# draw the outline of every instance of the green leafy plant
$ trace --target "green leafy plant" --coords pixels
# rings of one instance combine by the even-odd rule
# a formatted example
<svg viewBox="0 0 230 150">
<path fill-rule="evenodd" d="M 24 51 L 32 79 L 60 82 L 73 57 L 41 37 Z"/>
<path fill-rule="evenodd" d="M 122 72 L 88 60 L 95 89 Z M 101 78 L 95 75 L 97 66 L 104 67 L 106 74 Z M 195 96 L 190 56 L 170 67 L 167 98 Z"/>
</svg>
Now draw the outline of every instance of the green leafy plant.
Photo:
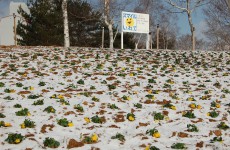
<svg viewBox="0 0 230 150">
<path fill-rule="evenodd" d="M 118 109 L 118 107 L 114 104 L 110 104 L 107 106 L 111 109 Z"/>
<path fill-rule="evenodd" d="M 48 113 L 55 113 L 57 111 L 51 106 L 46 107 L 43 111 L 46 111 Z"/>
<path fill-rule="evenodd" d="M 69 125 L 68 126 L 69 122 L 65 117 L 64 119 L 62 119 L 58 120 L 58 124 L 64 127 L 68 127 Z"/>
<path fill-rule="evenodd" d="M 210 112 L 209 111 L 208 116 L 209 116 L 213 118 L 215 118 L 219 116 L 219 113 L 214 110 Z"/>
<path fill-rule="evenodd" d="M 154 118 L 154 120 L 163 120 L 164 119 L 164 115 L 163 114 L 159 112 L 159 113 L 154 112 L 153 114 Z"/>
<path fill-rule="evenodd" d="M 125 142 L 125 136 L 119 133 L 115 134 L 117 135 L 111 137 L 111 139 L 117 139 L 123 142 L 124 140 Z"/>
<path fill-rule="evenodd" d="M 133 105 L 135 106 L 134 107 L 138 108 L 142 108 L 142 104 L 138 103 L 137 103 Z"/>
<path fill-rule="evenodd" d="M 41 83 L 40 81 L 38 85 L 41 86 L 45 86 L 46 84 L 46 83 L 41 81 Z"/>
<path fill-rule="evenodd" d="M 35 122 L 28 119 L 25 119 L 23 123 L 20 125 L 25 127 L 23 128 L 34 128 L 35 126 Z"/>
<path fill-rule="evenodd" d="M 186 148 L 184 143 L 175 143 L 170 147 L 173 149 L 185 149 Z"/>
<path fill-rule="evenodd" d="M 84 84 L 84 80 L 81 79 L 76 82 L 79 84 L 85 85 Z"/>
<path fill-rule="evenodd" d="M 79 104 L 75 105 L 74 104 L 74 109 L 76 109 L 81 112 L 85 112 L 84 111 L 83 107 Z"/>
<path fill-rule="evenodd" d="M 148 83 L 155 83 L 157 82 L 153 79 L 148 79 Z"/>
<path fill-rule="evenodd" d="M 0 82 L 0 87 L 4 87 L 6 85 L 2 82 Z"/>
<path fill-rule="evenodd" d="M 29 116 L 30 114 L 29 110 L 26 108 L 23 109 L 19 111 L 15 112 L 16 116 Z"/>
<path fill-rule="evenodd" d="M 189 111 L 185 112 L 184 112 L 182 116 L 184 117 L 191 118 L 196 118 L 196 117 L 193 112 Z"/>
<path fill-rule="evenodd" d="M 86 136 L 85 136 L 83 140 L 83 142 L 89 144 L 93 143 L 92 139 L 90 138 L 92 137 Z"/>
<path fill-rule="evenodd" d="M 59 102 L 63 105 L 70 105 L 69 101 L 62 99 L 61 99 L 57 102 Z"/>
<path fill-rule="evenodd" d="M 19 104 L 16 104 L 15 103 L 14 108 L 20 108 L 23 107 Z"/>
<path fill-rule="evenodd" d="M 8 135 L 7 139 L 4 140 L 10 144 L 18 144 L 22 142 L 25 138 L 25 137 L 20 134 L 16 133 L 12 133 L 8 134 Z"/>
<path fill-rule="evenodd" d="M 222 122 L 216 126 L 220 129 L 226 130 L 229 129 L 229 126 L 224 123 L 226 122 Z"/>
<path fill-rule="evenodd" d="M 21 83 L 16 83 L 17 88 L 18 87 L 22 87 L 24 85 Z"/>
<path fill-rule="evenodd" d="M 30 95 L 26 98 L 31 99 L 36 99 L 40 97 L 39 95 Z"/>
<path fill-rule="evenodd" d="M 222 137 L 215 137 L 209 141 L 212 143 L 217 142 L 222 142 L 223 141 Z"/>
<path fill-rule="evenodd" d="M 95 123 L 102 123 L 102 118 L 100 116 L 99 118 L 97 114 L 96 116 L 91 117 L 91 121 Z"/>
<path fill-rule="evenodd" d="M 189 132 L 198 132 L 199 131 L 196 125 L 188 124 L 187 127 Z"/>
<path fill-rule="evenodd" d="M 94 97 L 93 96 L 92 101 L 99 102 L 100 101 L 99 98 Z"/>
<path fill-rule="evenodd" d="M 43 105 L 44 104 L 44 100 L 39 100 L 35 101 L 32 105 Z"/>
<path fill-rule="evenodd" d="M 6 116 L 2 113 L 0 113 L 0 118 L 5 118 Z"/>
<path fill-rule="evenodd" d="M 6 100 L 13 100 L 15 99 L 10 96 L 8 96 L 3 98 Z"/>
<path fill-rule="evenodd" d="M 109 90 L 113 90 L 116 89 L 116 86 L 111 84 L 112 85 L 108 85 Z"/>
<path fill-rule="evenodd" d="M 43 142 L 44 146 L 51 148 L 58 148 L 60 146 L 60 142 L 56 141 L 54 138 L 50 138 L 49 137 L 45 138 L 45 140 Z"/>
<path fill-rule="evenodd" d="M 150 146 L 149 149 L 150 150 L 160 150 L 160 149 L 154 146 Z"/>
</svg>

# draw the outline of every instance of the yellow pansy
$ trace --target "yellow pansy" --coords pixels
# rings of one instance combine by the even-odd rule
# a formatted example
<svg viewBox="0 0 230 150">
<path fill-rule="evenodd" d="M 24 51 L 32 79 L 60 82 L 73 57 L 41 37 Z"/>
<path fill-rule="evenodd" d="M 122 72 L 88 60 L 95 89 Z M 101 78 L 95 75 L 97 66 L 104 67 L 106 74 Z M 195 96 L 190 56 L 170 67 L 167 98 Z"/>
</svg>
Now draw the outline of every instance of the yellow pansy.
<svg viewBox="0 0 230 150">
<path fill-rule="evenodd" d="M 10 93 L 15 93 L 16 90 L 12 89 L 11 88 Z"/>
<path fill-rule="evenodd" d="M 130 98 L 128 95 L 127 100 L 131 100 L 131 96 Z"/>
<path fill-rule="evenodd" d="M 88 117 L 84 117 L 84 120 L 88 123 L 90 123 L 90 119 Z"/>
<path fill-rule="evenodd" d="M 221 105 L 218 103 L 216 104 L 216 108 L 220 108 Z"/>
<path fill-rule="evenodd" d="M 189 105 L 190 108 L 195 109 L 196 108 L 196 104 L 194 103 L 193 103 Z"/>
<path fill-rule="evenodd" d="M 155 132 L 153 135 L 153 137 L 157 138 L 161 138 L 159 137 L 161 136 L 159 132 Z"/>
<path fill-rule="evenodd" d="M 21 140 L 20 139 L 16 139 L 15 142 L 17 144 L 21 142 Z"/>
<path fill-rule="evenodd" d="M 31 116 L 30 111 L 29 113 L 28 111 L 27 116 Z"/>
<path fill-rule="evenodd" d="M 94 133 L 91 137 L 91 139 L 93 142 L 97 142 L 98 141 L 98 137 L 97 134 Z"/>
<path fill-rule="evenodd" d="M 150 146 L 148 146 L 150 145 L 146 146 L 145 150 L 150 150 Z"/>
<path fill-rule="evenodd" d="M 34 89 L 35 88 L 31 86 L 30 85 L 29 90 L 33 91 Z"/>
<path fill-rule="evenodd" d="M 171 108 L 172 110 L 176 110 L 176 106 L 171 106 Z"/>
<path fill-rule="evenodd" d="M 7 127 L 11 127 L 12 126 L 11 123 L 4 123 L 4 126 Z"/>
<path fill-rule="evenodd" d="M 25 124 L 23 122 L 21 125 L 22 130 L 23 129 L 25 128 Z"/>
<path fill-rule="evenodd" d="M 130 73 L 129 76 L 134 76 L 134 74 L 132 73 Z"/>
<path fill-rule="evenodd" d="M 69 122 L 68 125 L 70 127 L 74 126 L 75 125 L 71 122 Z"/>
<path fill-rule="evenodd" d="M 64 99 L 64 96 L 60 94 L 61 95 L 58 95 L 59 100 L 60 99 Z"/>
<path fill-rule="evenodd" d="M 129 121 L 134 121 L 136 119 L 134 117 L 130 115 L 128 118 Z"/>
<path fill-rule="evenodd" d="M 197 109 L 201 109 L 202 108 L 201 105 L 197 105 Z"/>
</svg>

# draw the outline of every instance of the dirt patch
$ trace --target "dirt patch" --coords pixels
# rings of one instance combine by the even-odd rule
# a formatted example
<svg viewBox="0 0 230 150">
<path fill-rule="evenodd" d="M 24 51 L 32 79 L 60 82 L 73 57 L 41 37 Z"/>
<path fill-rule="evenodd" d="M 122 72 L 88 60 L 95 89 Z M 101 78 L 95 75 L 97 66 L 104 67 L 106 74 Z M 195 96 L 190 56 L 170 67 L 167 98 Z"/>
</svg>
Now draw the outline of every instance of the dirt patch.
<svg viewBox="0 0 230 150">
<path fill-rule="evenodd" d="M 197 147 L 202 148 L 204 143 L 202 140 L 201 142 L 197 143 L 196 146 Z"/>
<path fill-rule="evenodd" d="M 72 111 L 69 111 L 64 114 L 65 116 L 73 114 L 75 115 L 76 113 Z"/>
<path fill-rule="evenodd" d="M 183 138 L 187 138 L 188 136 L 188 134 L 183 132 L 179 132 L 178 135 L 178 137 Z"/>
<path fill-rule="evenodd" d="M 125 120 L 124 115 L 122 115 L 118 114 L 120 115 L 116 115 L 114 119 L 115 119 L 115 122 L 124 122 Z"/>
<path fill-rule="evenodd" d="M 54 131 L 52 130 L 55 126 L 52 124 L 44 124 L 42 127 L 40 132 L 43 133 L 47 133 L 46 128 L 49 128 L 49 131 Z"/>
<path fill-rule="evenodd" d="M 79 142 L 73 139 L 70 139 L 68 144 L 67 147 L 69 149 L 73 148 L 80 147 L 84 146 L 84 143 L 83 142 Z"/>
</svg>

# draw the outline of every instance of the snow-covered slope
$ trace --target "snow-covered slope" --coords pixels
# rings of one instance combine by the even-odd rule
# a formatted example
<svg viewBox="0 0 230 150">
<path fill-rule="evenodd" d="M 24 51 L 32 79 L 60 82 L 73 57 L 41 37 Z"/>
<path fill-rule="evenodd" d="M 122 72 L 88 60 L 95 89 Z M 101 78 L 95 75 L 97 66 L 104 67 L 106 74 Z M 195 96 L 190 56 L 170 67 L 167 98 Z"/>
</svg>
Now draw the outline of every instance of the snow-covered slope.
<svg viewBox="0 0 230 150">
<path fill-rule="evenodd" d="M 0 129 L 0 149 L 42 149 L 46 147 L 43 142 L 48 137 L 53 138 L 60 143 L 59 149 L 65 149 L 73 147 L 84 150 L 89 149 L 116 150 L 116 149 L 131 150 L 147 149 L 154 146 L 162 150 L 170 149 L 175 143 L 182 143 L 189 149 L 211 149 L 218 148 L 227 150 L 230 146 L 230 133 L 226 126 L 230 126 L 230 72 L 230 52 L 222 52 L 161 51 L 131 50 L 115 50 L 117 51 L 75 48 L 67 50 L 65 60 L 62 48 L 46 47 L 35 47 L 33 48 L 15 48 L 10 50 L 2 49 L 0 53 L 1 60 L 0 85 L 0 100 L 1 106 L 0 111 L 2 115 Z M 9 133 L 16 133 L 26 137 L 22 142 L 20 137 L 13 137 L 11 142 L 16 144 L 9 144 L 5 139 L 9 138 Z M 34 122 L 35 127 L 29 128 L 23 123 L 27 119 Z M 22 116 L 18 116 L 17 112 L 25 108 L 29 110 Z M 48 106 L 52 106 L 51 113 L 44 111 Z M 67 124 L 63 123 L 59 120 L 67 118 Z M 43 105 L 35 105 L 39 101 L 43 101 Z M 221 121 L 223 126 L 226 130 L 220 128 Z M 82 112 L 77 106 L 83 107 Z M 21 105 L 23 108 L 15 108 Z M 211 140 L 222 140 L 221 142 Z"/>
</svg>

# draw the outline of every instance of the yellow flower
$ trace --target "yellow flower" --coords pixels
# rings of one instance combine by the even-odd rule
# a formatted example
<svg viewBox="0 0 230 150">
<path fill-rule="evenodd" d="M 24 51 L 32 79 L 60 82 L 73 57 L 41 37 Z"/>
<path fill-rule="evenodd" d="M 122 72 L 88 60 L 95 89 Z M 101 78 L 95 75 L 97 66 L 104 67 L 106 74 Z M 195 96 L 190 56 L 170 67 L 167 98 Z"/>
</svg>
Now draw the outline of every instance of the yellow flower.
<svg viewBox="0 0 230 150">
<path fill-rule="evenodd" d="M 134 94 L 138 94 L 138 92 L 136 91 L 134 91 Z"/>
<path fill-rule="evenodd" d="M 25 124 L 23 122 L 21 125 L 22 130 L 23 129 L 25 128 Z"/>
<path fill-rule="evenodd" d="M 151 94 L 152 92 L 152 90 L 149 90 L 148 93 Z"/>
<path fill-rule="evenodd" d="M 59 100 L 60 99 L 64 99 L 64 96 L 60 94 L 61 95 L 58 95 Z"/>
<path fill-rule="evenodd" d="M 170 117 L 166 116 L 165 119 L 167 121 L 170 119 L 168 118 Z"/>
<path fill-rule="evenodd" d="M 11 123 L 4 123 L 4 126 L 7 127 L 11 127 L 12 126 Z"/>
<path fill-rule="evenodd" d="M 126 70 L 125 66 L 124 68 L 123 66 L 122 71 Z"/>
<path fill-rule="evenodd" d="M 21 76 L 26 77 L 27 77 L 27 74 L 26 73 Z"/>
<path fill-rule="evenodd" d="M 17 144 L 21 142 L 21 140 L 20 139 L 16 139 L 15 142 Z"/>
<path fill-rule="evenodd" d="M 33 91 L 34 89 L 35 88 L 31 86 L 30 85 L 29 90 Z"/>
<path fill-rule="evenodd" d="M 152 100 L 155 100 L 155 98 L 156 97 L 152 96 Z"/>
<path fill-rule="evenodd" d="M 153 137 L 157 138 L 161 138 L 159 137 L 161 136 L 159 132 L 155 132 L 153 135 Z"/>
<path fill-rule="evenodd" d="M 71 122 L 69 122 L 68 125 L 70 127 L 74 126 L 75 125 Z"/>
<path fill-rule="evenodd" d="M 145 150 L 150 150 L 150 146 L 148 146 L 150 145 L 146 146 Z"/>
<path fill-rule="evenodd" d="M 91 139 L 93 142 L 97 142 L 98 141 L 98 137 L 97 134 L 94 133 L 91 137 Z"/>
<path fill-rule="evenodd" d="M 193 98 L 191 97 L 187 99 L 189 100 L 187 101 L 193 101 Z"/>
<path fill-rule="evenodd" d="M 131 76 L 134 76 L 134 74 L 132 73 L 128 74 Z"/>
<path fill-rule="evenodd" d="M 201 109 L 202 108 L 201 105 L 197 105 L 197 109 Z"/>
<path fill-rule="evenodd" d="M 87 117 L 85 117 L 84 120 L 88 123 L 90 123 L 90 119 Z"/>
<path fill-rule="evenodd" d="M 131 96 L 130 98 L 128 95 L 127 100 L 131 100 Z"/>
<path fill-rule="evenodd" d="M 171 106 L 171 108 L 172 110 L 176 110 L 176 106 Z"/>
<path fill-rule="evenodd" d="M 56 98 L 56 95 L 55 94 L 50 97 L 52 98 Z"/>
<path fill-rule="evenodd" d="M 51 108 L 51 112 L 54 112 L 54 110 L 55 109 Z"/>
<path fill-rule="evenodd" d="M 140 71 L 140 68 L 137 68 L 137 71 Z"/>
<path fill-rule="evenodd" d="M 134 121 L 136 119 L 134 117 L 130 115 L 128 118 L 129 121 Z"/>
<path fill-rule="evenodd" d="M 194 103 L 193 103 L 189 105 L 190 108 L 195 109 L 196 108 L 196 104 Z"/>
<path fill-rule="evenodd" d="M 207 116 L 210 116 L 210 113 L 208 111 Z"/>
<path fill-rule="evenodd" d="M 27 116 L 31 116 L 30 111 L 29 113 L 28 111 Z"/>
<path fill-rule="evenodd" d="M 220 104 L 218 102 L 216 105 L 216 108 L 220 108 Z"/>
</svg>

